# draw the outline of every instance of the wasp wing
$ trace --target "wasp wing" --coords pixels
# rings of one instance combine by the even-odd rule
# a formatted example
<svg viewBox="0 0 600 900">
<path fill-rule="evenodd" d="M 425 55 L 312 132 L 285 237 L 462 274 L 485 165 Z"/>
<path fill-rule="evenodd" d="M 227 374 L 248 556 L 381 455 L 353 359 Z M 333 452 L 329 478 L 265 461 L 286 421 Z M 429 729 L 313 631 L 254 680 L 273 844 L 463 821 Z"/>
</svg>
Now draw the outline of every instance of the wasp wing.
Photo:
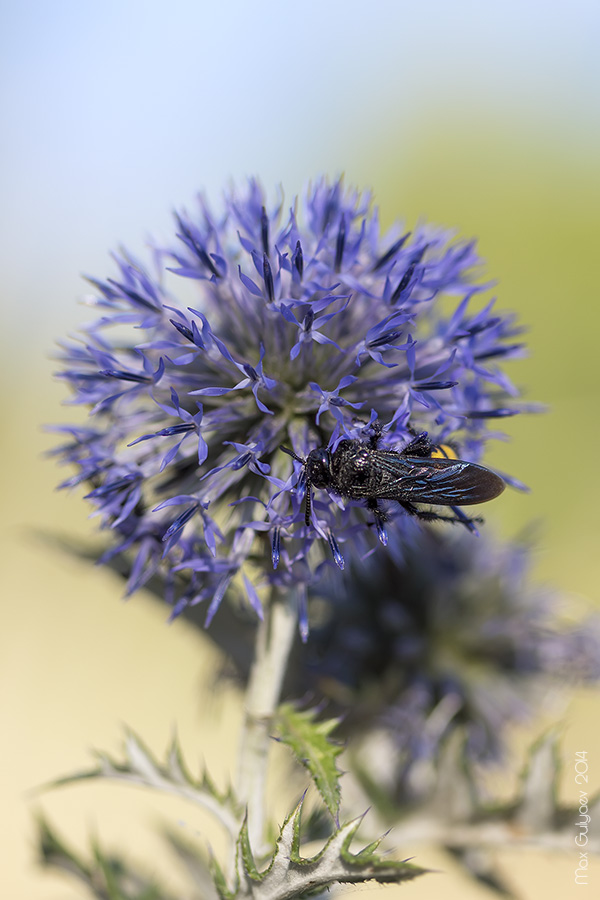
<svg viewBox="0 0 600 900">
<path fill-rule="evenodd" d="M 378 451 L 376 464 L 381 488 L 376 494 L 377 498 L 452 506 L 475 504 L 490 500 L 499 495 L 504 489 L 505 485 L 502 479 L 494 473 L 480 465 L 462 460 L 441 458 L 406 457 L 392 451 Z"/>
</svg>

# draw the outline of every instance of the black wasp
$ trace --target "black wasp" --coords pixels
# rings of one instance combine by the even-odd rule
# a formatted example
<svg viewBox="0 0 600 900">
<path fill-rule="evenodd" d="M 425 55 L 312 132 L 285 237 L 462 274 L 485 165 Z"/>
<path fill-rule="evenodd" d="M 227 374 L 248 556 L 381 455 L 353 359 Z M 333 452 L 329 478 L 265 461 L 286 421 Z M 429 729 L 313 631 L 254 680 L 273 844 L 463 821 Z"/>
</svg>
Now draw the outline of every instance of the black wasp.
<svg viewBox="0 0 600 900">
<path fill-rule="evenodd" d="M 454 451 L 447 445 L 435 445 L 429 439 L 426 432 L 416 435 L 401 451 L 379 447 L 382 427 L 373 427 L 373 434 L 368 440 L 348 439 L 341 440 L 333 452 L 325 447 L 313 449 L 305 460 L 288 448 L 281 446 L 282 450 L 303 464 L 306 489 L 305 523 L 309 525 L 311 512 L 311 488 L 328 489 L 342 496 L 355 500 L 365 500 L 367 508 L 373 512 L 381 539 L 383 540 L 385 514 L 378 506 L 378 500 L 396 500 L 408 514 L 430 521 L 437 520 L 459 522 L 474 531 L 473 520 L 467 517 L 457 506 L 482 503 L 495 498 L 505 489 L 504 481 L 496 474 L 480 465 L 456 458 Z M 455 516 L 444 516 L 417 508 L 415 502 L 451 507 Z"/>
</svg>

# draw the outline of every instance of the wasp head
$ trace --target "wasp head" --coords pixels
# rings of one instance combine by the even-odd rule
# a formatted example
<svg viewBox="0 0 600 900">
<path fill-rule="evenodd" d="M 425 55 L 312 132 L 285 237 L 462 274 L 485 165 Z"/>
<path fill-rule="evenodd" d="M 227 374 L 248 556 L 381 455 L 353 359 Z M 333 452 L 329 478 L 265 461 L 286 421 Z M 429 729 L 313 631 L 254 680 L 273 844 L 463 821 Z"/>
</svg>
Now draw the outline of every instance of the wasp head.
<svg viewBox="0 0 600 900">
<path fill-rule="evenodd" d="M 325 488 L 332 483 L 330 452 L 324 448 L 319 448 L 311 451 L 306 459 L 305 466 L 306 479 L 309 484 L 317 488 Z"/>
</svg>

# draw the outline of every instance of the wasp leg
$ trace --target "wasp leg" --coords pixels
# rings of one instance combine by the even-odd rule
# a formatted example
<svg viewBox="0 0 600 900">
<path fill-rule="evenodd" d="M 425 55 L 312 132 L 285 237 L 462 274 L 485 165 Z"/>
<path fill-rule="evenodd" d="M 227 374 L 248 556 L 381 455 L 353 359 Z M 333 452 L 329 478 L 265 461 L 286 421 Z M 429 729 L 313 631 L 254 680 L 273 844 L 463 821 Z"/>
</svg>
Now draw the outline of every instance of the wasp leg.
<svg viewBox="0 0 600 900">
<path fill-rule="evenodd" d="M 367 508 L 373 513 L 375 521 L 375 525 L 380 542 L 385 546 L 388 544 L 388 536 L 385 524 L 389 517 L 384 511 L 380 509 L 376 498 L 368 498 L 366 502 Z"/>
<path fill-rule="evenodd" d="M 373 513 L 375 518 L 385 522 L 389 517 L 386 512 L 379 507 L 378 502 L 376 498 L 368 498 L 366 501 L 366 505 L 369 510 Z"/>
<path fill-rule="evenodd" d="M 462 524 L 471 532 L 478 533 L 474 523 L 480 523 L 483 521 L 480 517 L 470 518 L 460 511 L 460 513 L 453 516 L 445 516 L 434 512 L 421 510 L 408 501 L 397 501 L 408 514 L 416 517 L 424 521 L 443 521 Z"/>
<path fill-rule="evenodd" d="M 477 536 L 480 536 L 476 526 L 476 522 L 480 524 L 484 521 L 481 517 L 469 518 L 460 507 L 452 506 L 451 508 L 455 515 L 457 520 L 462 524 L 470 531 Z"/>
<path fill-rule="evenodd" d="M 410 442 L 405 446 L 401 450 L 402 455 L 422 457 L 429 457 L 434 449 L 434 445 L 429 438 L 427 432 L 422 432 L 420 433 L 414 433 L 414 436 Z M 412 428 L 410 433 L 413 433 Z"/>
<path fill-rule="evenodd" d="M 371 425 L 372 433 L 369 438 L 369 444 L 372 450 L 376 450 L 378 446 L 382 436 L 383 432 L 383 427 L 379 421 L 376 421 Z"/>
<path fill-rule="evenodd" d="M 383 433 L 383 425 L 377 420 L 370 425 L 366 422 L 358 417 L 353 417 L 353 423 L 361 425 L 365 428 L 370 427 L 371 433 L 368 438 L 368 442 L 371 449 L 377 449 L 380 440 Z"/>
</svg>

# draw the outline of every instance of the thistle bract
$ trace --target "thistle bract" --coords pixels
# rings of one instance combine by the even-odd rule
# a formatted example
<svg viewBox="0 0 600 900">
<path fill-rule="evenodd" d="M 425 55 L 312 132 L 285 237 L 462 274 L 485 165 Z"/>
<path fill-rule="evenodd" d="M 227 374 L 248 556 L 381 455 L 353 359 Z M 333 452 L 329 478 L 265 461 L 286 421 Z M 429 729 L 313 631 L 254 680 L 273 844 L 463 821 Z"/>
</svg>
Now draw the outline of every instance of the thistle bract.
<svg viewBox="0 0 600 900">
<path fill-rule="evenodd" d="M 175 234 L 169 246 L 154 246 L 147 266 L 122 253 L 115 256 L 116 275 L 104 281 L 92 279 L 94 305 L 102 315 L 83 329 L 81 338 L 64 344 L 62 376 L 73 390 L 73 403 L 90 408 L 90 426 L 62 426 L 69 440 L 56 452 L 77 470 L 63 485 L 82 484 L 111 540 L 103 561 L 119 555 L 128 561 L 128 594 L 158 575 L 175 616 L 188 604 L 205 603 L 209 622 L 224 596 L 243 597 L 260 616 L 263 589 L 296 587 L 300 598 L 302 630 L 307 626 L 302 596 L 323 565 L 343 565 L 357 538 L 384 542 L 363 506 L 319 490 L 309 528 L 304 524 L 302 468 L 279 449 L 283 443 L 304 459 L 314 447 L 333 445 L 342 437 L 362 437 L 375 422 L 383 429 L 383 445 L 398 447 L 425 430 L 433 441 L 453 440 L 463 458 L 478 462 L 495 420 L 518 412 L 517 393 L 499 365 L 522 351 L 512 316 L 498 314 L 476 296 L 488 286 L 476 283 L 473 270 L 480 263 L 473 242 L 456 241 L 448 231 L 423 224 L 409 231 L 398 225 L 383 235 L 369 197 L 322 179 L 286 211 L 282 198 L 272 205 L 256 181 L 227 197 L 218 216 L 201 197 L 196 213 L 175 215 Z M 397 508 L 389 511 L 399 538 L 418 526 Z M 177 298 L 183 278 L 196 289 L 194 301 Z"/>
</svg>

